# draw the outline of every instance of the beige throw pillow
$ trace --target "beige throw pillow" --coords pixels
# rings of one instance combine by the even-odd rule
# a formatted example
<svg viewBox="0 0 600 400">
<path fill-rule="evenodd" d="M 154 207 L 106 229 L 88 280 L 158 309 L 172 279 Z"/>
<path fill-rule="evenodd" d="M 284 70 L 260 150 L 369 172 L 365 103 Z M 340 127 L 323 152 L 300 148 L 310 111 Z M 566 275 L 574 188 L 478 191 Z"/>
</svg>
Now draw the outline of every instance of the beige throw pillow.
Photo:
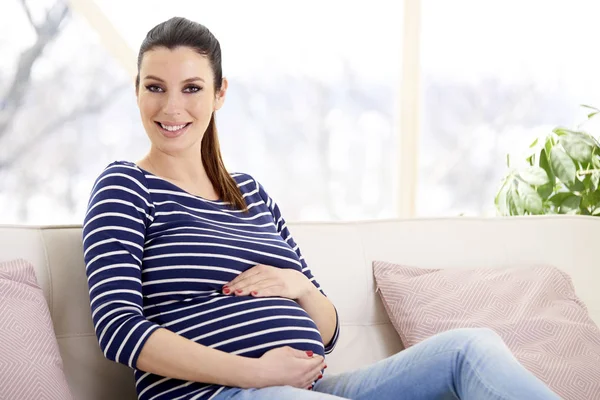
<svg viewBox="0 0 600 400">
<path fill-rule="evenodd" d="M 581 400 L 600 399 L 600 331 L 589 316 L 586 307 L 576 295 L 571 279 L 559 269 L 549 266 L 490 269 L 423 269 L 382 262 L 374 262 L 374 273 L 378 288 L 386 310 L 405 347 L 409 347 L 433 335 L 456 328 L 475 327 L 489 327 L 499 334 L 520 362 L 566 400 Z"/>
<path fill-rule="evenodd" d="M 0 263 L 0 399 L 31 400 L 68 400 L 72 398 L 63 370 L 63 366 L 48 307 L 42 291 L 37 282 L 33 266 L 24 260 L 16 260 Z"/>
</svg>

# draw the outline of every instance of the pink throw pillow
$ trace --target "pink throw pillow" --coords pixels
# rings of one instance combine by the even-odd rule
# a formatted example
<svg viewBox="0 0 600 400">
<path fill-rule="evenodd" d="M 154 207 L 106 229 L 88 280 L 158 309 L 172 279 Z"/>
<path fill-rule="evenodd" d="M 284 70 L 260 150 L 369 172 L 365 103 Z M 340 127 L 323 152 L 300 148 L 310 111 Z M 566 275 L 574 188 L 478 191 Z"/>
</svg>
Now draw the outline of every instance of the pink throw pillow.
<svg viewBox="0 0 600 400">
<path fill-rule="evenodd" d="M 63 370 L 63 366 L 48 307 L 42 291 L 37 282 L 33 266 L 24 260 L 14 260 L 0 263 L 0 399 L 39 400 L 68 400 L 72 398 Z"/>
<path fill-rule="evenodd" d="M 479 327 L 491 328 L 500 335 L 519 361 L 565 400 L 587 400 L 600 398 L 600 330 L 591 319 L 584 304 L 576 295 L 570 277 L 555 267 L 547 266 L 537 266 L 516 268 L 446 269 L 423 269 L 376 261 L 373 265 L 376 282 L 386 310 L 405 347 L 409 347 L 433 335 L 456 328 Z"/>
</svg>

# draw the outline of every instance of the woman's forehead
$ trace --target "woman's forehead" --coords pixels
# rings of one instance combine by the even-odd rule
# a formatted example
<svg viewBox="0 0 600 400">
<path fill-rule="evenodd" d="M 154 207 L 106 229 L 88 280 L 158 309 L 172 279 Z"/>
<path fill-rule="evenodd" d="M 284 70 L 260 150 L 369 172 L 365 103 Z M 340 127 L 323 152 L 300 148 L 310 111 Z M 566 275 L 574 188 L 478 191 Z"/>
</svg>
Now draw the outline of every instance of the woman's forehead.
<svg viewBox="0 0 600 400">
<path fill-rule="evenodd" d="M 141 77 L 143 78 L 147 75 L 153 75 L 165 79 L 176 76 L 181 77 L 185 75 L 184 79 L 197 76 L 205 80 L 212 75 L 212 70 L 208 58 L 191 48 L 183 47 L 178 47 L 174 49 L 170 49 L 163 47 L 158 47 L 148 51 L 144 55 L 140 67 Z M 159 75 L 168 75 L 166 78 Z"/>
</svg>

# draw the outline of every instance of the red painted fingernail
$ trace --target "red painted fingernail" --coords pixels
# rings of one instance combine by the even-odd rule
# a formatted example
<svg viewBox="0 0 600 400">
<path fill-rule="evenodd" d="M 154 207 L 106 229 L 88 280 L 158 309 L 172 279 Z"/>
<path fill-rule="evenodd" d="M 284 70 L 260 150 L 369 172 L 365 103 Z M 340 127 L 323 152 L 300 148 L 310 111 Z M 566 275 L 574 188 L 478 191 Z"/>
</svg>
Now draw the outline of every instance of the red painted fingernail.
<svg viewBox="0 0 600 400">
<path fill-rule="evenodd" d="M 310 357 L 312 357 L 314 353 L 312 352 L 314 351 L 306 351 L 306 354 Z"/>
<path fill-rule="evenodd" d="M 223 293 L 225 294 L 229 294 L 230 293 L 230 289 L 223 289 Z"/>
<path fill-rule="evenodd" d="M 313 386 L 311 385 L 312 386 L 308 387 L 308 390 L 312 390 Z"/>
<path fill-rule="evenodd" d="M 251 294 L 255 296 L 259 293 L 256 291 L 252 291 Z"/>
<path fill-rule="evenodd" d="M 319 375 L 317 379 L 321 379 L 323 376 L 324 375 Z"/>
<path fill-rule="evenodd" d="M 325 365 L 324 368 L 325 370 L 327 367 L 327 365 Z"/>
<path fill-rule="evenodd" d="M 239 289 L 235 291 L 239 294 L 240 294 L 244 291 L 240 289 Z"/>
</svg>

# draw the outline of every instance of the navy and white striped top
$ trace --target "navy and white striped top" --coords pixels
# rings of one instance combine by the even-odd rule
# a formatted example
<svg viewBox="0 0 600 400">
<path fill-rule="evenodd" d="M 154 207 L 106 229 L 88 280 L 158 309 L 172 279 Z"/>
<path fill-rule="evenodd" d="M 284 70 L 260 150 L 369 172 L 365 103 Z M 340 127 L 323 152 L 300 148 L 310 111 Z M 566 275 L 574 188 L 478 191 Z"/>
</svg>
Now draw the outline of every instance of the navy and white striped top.
<svg viewBox="0 0 600 400">
<path fill-rule="evenodd" d="M 162 327 L 203 345 L 241 356 L 258 358 L 270 349 L 286 346 L 323 355 L 333 350 L 339 333 L 339 323 L 332 342 L 325 347 L 314 320 L 294 301 L 282 298 L 262 298 L 226 296 L 222 294 L 222 286 L 244 271 L 258 264 L 300 270 L 319 288 L 290 233 L 277 205 L 257 181 L 247 174 L 232 174 L 248 206 L 249 214 L 233 209 L 224 202 L 212 201 L 190 194 L 166 180 L 141 169 L 134 163 L 118 161 L 111 164 L 102 172 L 93 187 L 83 228 L 84 255 L 88 280 L 93 323 L 100 346 L 106 357 L 135 369 L 138 356 L 146 340 L 153 331 Z M 172 379 L 136 370 L 135 374 L 137 394 L 140 400 L 171 399 L 209 399 L 224 389 L 220 386 Z"/>
</svg>

